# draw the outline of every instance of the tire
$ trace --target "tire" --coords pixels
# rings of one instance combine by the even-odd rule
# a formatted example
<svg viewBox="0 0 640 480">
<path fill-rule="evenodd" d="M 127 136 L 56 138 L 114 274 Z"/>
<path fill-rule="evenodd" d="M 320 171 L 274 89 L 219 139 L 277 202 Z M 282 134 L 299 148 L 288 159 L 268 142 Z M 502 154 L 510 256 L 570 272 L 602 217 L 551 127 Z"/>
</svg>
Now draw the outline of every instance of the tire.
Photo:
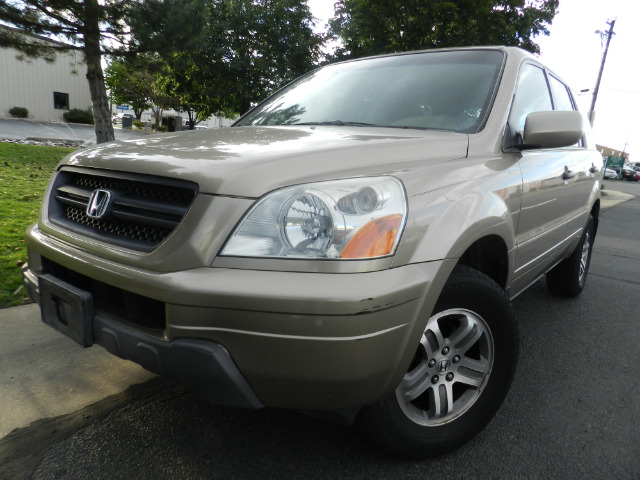
<svg viewBox="0 0 640 480">
<path fill-rule="evenodd" d="M 518 335 L 513 309 L 503 290 L 487 276 L 471 268 L 458 266 L 445 286 L 424 331 L 412 362 L 397 389 L 379 403 L 362 410 L 359 420 L 367 436 L 381 448 L 394 455 L 409 458 L 424 458 L 438 456 L 459 447 L 483 429 L 499 408 L 506 395 L 513 377 L 518 354 Z"/>
<path fill-rule="evenodd" d="M 583 289 L 586 283 L 594 241 L 596 233 L 596 224 L 592 215 L 590 215 L 582 236 L 571 256 L 564 260 L 547 273 L 546 277 L 548 289 L 555 295 L 571 298 L 577 296 Z"/>
</svg>

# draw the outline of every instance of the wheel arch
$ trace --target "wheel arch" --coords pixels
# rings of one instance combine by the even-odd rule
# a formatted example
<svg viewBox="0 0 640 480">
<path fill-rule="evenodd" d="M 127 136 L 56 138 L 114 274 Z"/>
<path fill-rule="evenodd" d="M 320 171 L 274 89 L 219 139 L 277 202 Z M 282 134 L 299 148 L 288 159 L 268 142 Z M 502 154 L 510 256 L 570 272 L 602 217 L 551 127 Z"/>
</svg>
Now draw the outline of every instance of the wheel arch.
<svg viewBox="0 0 640 480">
<path fill-rule="evenodd" d="M 509 258 L 509 250 L 505 241 L 501 236 L 495 234 L 491 234 L 480 238 L 471 244 L 460 257 L 458 263 L 477 270 L 486 275 L 497 283 L 502 289 L 506 289 L 508 284 L 510 259 Z"/>
<path fill-rule="evenodd" d="M 445 255 L 437 275 L 422 301 L 422 307 L 413 324 L 407 339 L 407 345 L 417 344 L 427 322 L 444 288 L 456 269 L 457 265 L 467 266 L 485 275 L 498 284 L 499 287 L 506 291 L 509 285 L 513 262 L 514 246 L 507 241 L 514 236 L 512 226 L 495 218 L 486 218 L 466 229 L 463 233 L 459 234 L 456 242 L 448 249 L 449 253 Z M 437 240 L 432 236 L 429 240 Z M 409 361 L 405 357 L 404 364 Z"/>
<path fill-rule="evenodd" d="M 510 267 L 513 263 L 513 248 L 509 246 L 503 235 L 508 226 L 502 222 L 501 226 L 494 223 L 492 228 L 484 228 L 472 229 L 476 234 L 475 239 L 469 230 L 462 237 L 470 241 L 465 245 L 458 247 L 454 245 L 451 252 L 460 251 L 460 254 L 449 256 L 442 262 L 436 279 L 427 291 L 420 311 L 408 332 L 405 343 L 405 353 L 399 363 L 392 382 L 399 381 L 405 372 L 412 358 L 411 345 L 417 346 L 424 331 L 426 325 L 446 285 L 459 266 L 465 266 L 473 269 L 485 275 L 495 282 L 501 289 L 506 290 L 510 279 Z M 477 232 L 482 232 L 485 234 L 480 236 Z"/>
</svg>

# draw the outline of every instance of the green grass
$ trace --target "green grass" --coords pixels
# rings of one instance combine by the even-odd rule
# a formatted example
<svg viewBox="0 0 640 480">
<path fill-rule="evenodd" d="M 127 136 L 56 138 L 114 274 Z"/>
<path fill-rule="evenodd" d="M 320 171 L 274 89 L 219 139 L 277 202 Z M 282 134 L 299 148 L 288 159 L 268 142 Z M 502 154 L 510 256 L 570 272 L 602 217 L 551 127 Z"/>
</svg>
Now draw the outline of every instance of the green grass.
<svg viewBox="0 0 640 480">
<path fill-rule="evenodd" d="M 21 269 L 26 260 L 26 248 L 24 242 L 24 234 L 27 227 L 37 221 L 42 198 L 50 177 L 58 162 L 67 154 L 75 150 L 75 148 L 69 148 L 0 143 L 0 308 L 24 304 L 30 302 L 22 286 Z"/>
</svg>

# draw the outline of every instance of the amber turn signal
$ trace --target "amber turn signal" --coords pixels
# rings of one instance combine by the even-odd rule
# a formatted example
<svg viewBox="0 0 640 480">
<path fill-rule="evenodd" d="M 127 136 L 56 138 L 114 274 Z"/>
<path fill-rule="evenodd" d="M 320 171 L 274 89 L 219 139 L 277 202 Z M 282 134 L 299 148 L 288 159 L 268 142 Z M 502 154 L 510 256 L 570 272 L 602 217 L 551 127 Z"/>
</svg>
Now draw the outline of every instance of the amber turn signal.
<svg viewBox="0 0 640 480">
<path fill-rule="evenodd" d="M 403 216 L 399 214 L 393 214 L 371 221 L 362 227 L 353 237 L 348 243 L 342 252 L 339 258 L 369 258 L 382 256 L 390 254 L 394 246 L 397 235 L 402 223 Z"/>
</svg>

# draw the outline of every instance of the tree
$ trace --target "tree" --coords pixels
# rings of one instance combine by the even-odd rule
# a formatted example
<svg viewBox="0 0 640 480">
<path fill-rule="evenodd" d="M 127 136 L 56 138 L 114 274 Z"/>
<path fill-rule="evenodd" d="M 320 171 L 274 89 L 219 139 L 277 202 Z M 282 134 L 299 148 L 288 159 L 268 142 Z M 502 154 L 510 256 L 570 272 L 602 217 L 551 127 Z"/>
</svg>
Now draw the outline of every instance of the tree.
<svg viewBox="0 0 640 480">
<path fill-rule="evenodd" d="M 148 72 L 139 69 L 133 66 L 132 62 L 126 62 L 119 60 L 115 60 L 105 69 L 105 81 L 113 99 L 120 105 L 132 105 L 137 120 L 140 120 L 142 111 L 150 106 L 146 90 L 150 87 L 149 82 L 155 80 L 149 77 Z"/>
<path fill-rule="evenodd" d="M 335 59 L 349 58 L 411 50 L 461 46 L 502 45 L 517 46 L 534 53 L 539 53 L 539 48 L 532 38 L 542 34 L 548 34 L 548 29 L 557 11 L 559 0 L 416 0 L 400 2 L 393 0 L 338 0 L 336 4 L 336 15 L 330 22 L 330 34 L 342 40 L 342 46 L 336 50 Z"/>
<path fill-rule="evenodd" d="M 30 57 L 42 57 L 52 62 L 57 52 L 75 50 L 83 52 L 87 68 L 87 76 L 95 121 L 96 138 L 98 143 L 114 140 L 101 60 L 103 50 L 102 39 L 107 38 L 116 40 L 126 34 L 123 20 L 126 10 L 127 0 L 109 0 L 100 3 L 96 0 L 10 0 L 0 3 L 0 20 L 19 29 L 21 34 L 4 29 L 0 30 L 0 46 L 13 47 Z M 59 42 L 43 42 L 38 38 L 28 34 L 47 37 L 55 37 Z"/>
<path fill-rule="evenodd" d="M 178 0 L 148 0 L 146 10 L 141 10 L 142 15 L 131 21 L 134 41 L 141 48 L 147 48 L 150 42 L 159 50 L 168 67 L 165 80 L 166 94 L 179 98 L 183 111 L 188 112 L 191 126 L 197 120 L 213 114 L 232 116 L 244 113 L 254 104 L 282 85 L 313 68 L 319 57 L 322 37 L 312 31 L 313 19 L 305 0 L 203 0 L 207 6 L 198 14 L 198 22 L 204 22 L 204 28 L 193 30 L 187 38 L 188 48 L 179 48 L 168 43 L 177 22 L 171 22 L 151 9 L 149 1 L 161 4 Z"/>
<path fill-rule="evenodd" d="M 305 0 L 214 0 L 211 25 L 215 30 L 211 33 L 224 32 L 220 44 L 225 47 L 222 53 L 222 58 L 227 60 L 234 93 L 233 97 L 238 113 L 243 114 L 255 103 L 290 81 L 314 68 L 320 56 L 320 46 L 323 42 L 322 36 L 313 33 L 313 18 Z"/>
<path fill-rule="evenodd" d="M 102 55 L 130 55 L 141 51 L 138 44 L 128 45 L 130 31 L 128 26 L 131 18 L 143 18 L 138 12 L 146 9 L 147 14 L 171 22 L 177 19 L 182 23 L 171 23 L 171 37 L 164 43 L 168 45 L 185 44 L 185 35 L 202 28 L 204 23 L 199 21 L 203 0 L 6 0 L 0 2 L 0 21 L 17 28 L 20 33 L 0 28 L 0 46 L 13 47 L 30 57 L 42 57 L 52 62 L 57 52 L 75 50 L 83 52 L 87 68 L 87 74 L 95 121 L 96 138 L 98 143 L 114 140 L 114 136 L 105 85 L 104 73 L 101 64 Z M 56 38 L 57 43 L 45 42 L 29 34 Z M 153 51 L 152 45 L 145 51 Z"/>
<path fill-rule="evenodd" d="M 140 0 L 128 11 L 127 22 L 131 30 L 131 36 L 129 40 L 129 51 L 134 52 L 154 52 L 164 59 L 177 52 L 190 51 L 198 47 L 203 40 L 204 30 L 209 21 L 208 8 L 210 0 Z"/>
<path fill-rule="evenodd" d="M 140 120 L 142 112 L 147 108 L 151 109 L 156 119 L 156 126 L 158 125 L 163 109 L 170 108 L 179 108 L 179 99 L 166 94 L 165 79 L 168 69 L 167 63 L 154 53 L 144 53 L 131 56 L 125 60 L 113 59 L 105 72 L 106 83 L 111 92 L 111 97 L 119 104 L 127 104 L 132 106 L 137 119 Z"/>
<path fill-rule="evenodd" d="M 214 114 L 226 116 L 234 116 L 233 112 L 225 111 L 225 106 L 221 99 L 224 95 L 216 75 L 212 75 L 212 65 L 205 66 L 202 62 L 206 62 L 201 53 L 178 52 L 167 58 L 163 75 L 157 80 L 166 95 L 174 100 L 176 110 L 180 110 L 187 113 L 189 129 L 193 129 L 198 121 L 203 120 Z"/>
</svg>

